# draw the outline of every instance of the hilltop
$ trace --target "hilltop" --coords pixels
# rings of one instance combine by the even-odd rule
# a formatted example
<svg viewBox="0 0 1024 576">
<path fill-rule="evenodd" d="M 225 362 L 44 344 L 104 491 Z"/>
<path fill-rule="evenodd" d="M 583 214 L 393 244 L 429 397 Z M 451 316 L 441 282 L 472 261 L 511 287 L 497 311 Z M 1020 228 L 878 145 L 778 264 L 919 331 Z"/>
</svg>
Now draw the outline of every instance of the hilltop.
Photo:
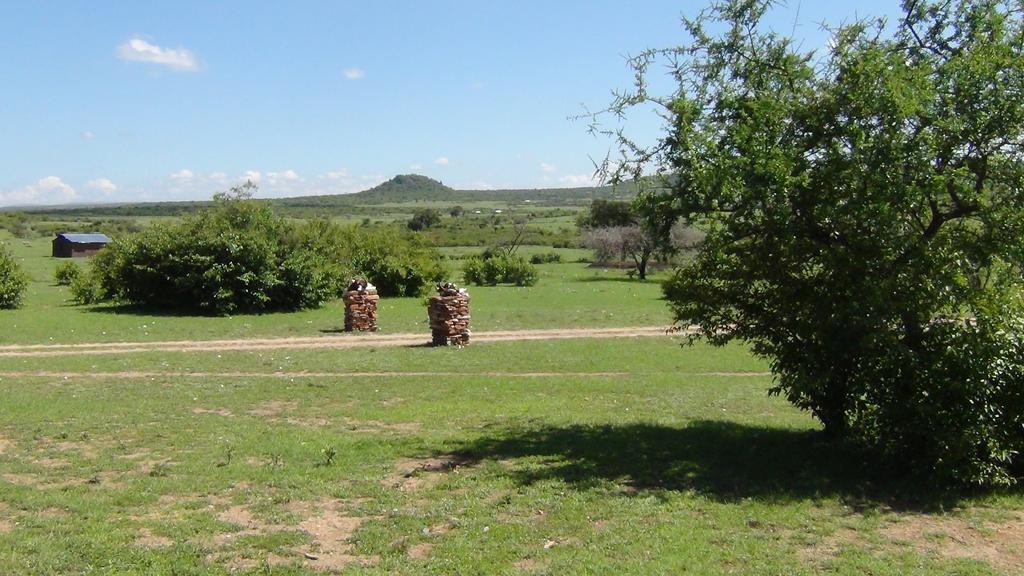
<svg viewBox="0 0 1024 576">
<path fill-rule="evenodd" d="M 636 192 L 636 186 L 630 183 L 617 186 L 603 186 L 568 188 L 477 190 L 457 190 L 429 177 L 415 174 L 397 176 L 371 189 L 351 194 L 314 196 L 274 199 L 274 204 L 286 207 L 317 207 L 373 205 L 418 202 L 455 202 L 501 201 L 511 203 L 529 202 L 544 205 L 584 205 L 596 198 L 606 199 L 615 198 L 632 198 Z"/>
</svg>

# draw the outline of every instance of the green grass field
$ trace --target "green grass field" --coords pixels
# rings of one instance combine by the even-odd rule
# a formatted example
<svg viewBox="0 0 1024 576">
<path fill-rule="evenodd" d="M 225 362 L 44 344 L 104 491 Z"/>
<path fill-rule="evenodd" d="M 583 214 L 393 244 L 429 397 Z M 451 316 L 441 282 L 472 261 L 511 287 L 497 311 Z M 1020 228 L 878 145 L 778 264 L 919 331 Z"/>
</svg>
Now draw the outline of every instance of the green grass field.
<svg viewBox="0 0 1024 576">
<path fill-rule="evenodd" d="M 942 494 L 890 480 L 855 455 L 823 442 L 817 423 L 779 398 L 769 397 L 767 366 L 740 347 L 685 346 L 668 335 L 651 337 L 474 343 L 465 348 L 371 347 L 342 350 L 290 348 L 244 351 L 143 352 L 94 355 L 0 357 L 0 574 L 580 574 L 690 574 L 983 575 L 1024 573 L 1024 499 L 1019 490 L 978 494 Z M 335 334 L 343 313 L 337 304 L 310 312 L 219 318 L 164 316 L 68 305 L 64 289 L 53 285 L 45 241 L 11 246 L 35 279 L 23 310 L 0 312 L 0 344 L 37 344 L 290 336 L 359 337 Z M 474 330 L 669 325 L 670 319 L 656 282 L 627 282 L 623 273 L 567 263 L 541 266 L 542 280 L 535 288 L 471 288 Z M 386 332 L 427 332 L 422 299 L 382 300 L 381 325 Z"/>
</svg>

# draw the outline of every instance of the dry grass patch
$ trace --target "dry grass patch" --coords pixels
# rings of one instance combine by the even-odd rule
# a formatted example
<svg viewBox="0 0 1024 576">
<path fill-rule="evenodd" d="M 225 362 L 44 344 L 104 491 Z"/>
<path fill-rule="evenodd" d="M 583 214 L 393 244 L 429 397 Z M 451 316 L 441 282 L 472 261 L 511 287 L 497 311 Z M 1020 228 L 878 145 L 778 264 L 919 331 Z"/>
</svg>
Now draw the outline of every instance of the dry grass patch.
<svg viewBox="0 0 1024 576">
<path fill-rule="evenodd" d="M 166 537 L 155 535 L 147 528 L 141 528 L 138 535 L 135 540 L 135 544 L 140 547 L 147 548 L 160 548 L 169 546 L 174 543 L 172 539 Z"/>
<path fill-rule="evenodd" d="M 16 445 L 13 441 L 1 435 L 0 436 L 0 455 L 2 455 L 9 451 L 14 449 Z"/>
<path fill-rule="evenodd" d="M 248 569 L 265 565 L 271 566 L 299 562 L 313 569 L 334 572 L 351 565 L 369 566 L 379 562 L 379 556 L 364 556 L 354 553 L 350 540 L 352 536 L 369 518 L 349 515 L 350 502 L 324 498 L 314 502 L 293 502 L 286 505 L 287 510 L 302 519 L 296 525 L 265 522 L 256 516 L 244 505 L 229 505 L 218 512 L 217 519 L 227 524 L 238 526 L 241 530 L 216 535 L 212 542 L 222 550 L 241 537 L 265 535 L 276 532 L 300 531 L 307 535 L 311 542 L 290 549 L 283 555 L 271 553 L 258 559 L 246 557 L 232 557 L 230 553 L 220 550 L 209 556 L 211 560 L 236 569 Z M 211 500 L 211 507 L 224 506 L 224 499 L 215 496 Z"/>
<path fill-rule="evenodd" d="M 1024 512 L 1012 512 L 1008 521 L 975 523 L 961 517 L 921 515 L 905 516 L 880 530 L 880 534 L 886 539 L 911 548 L 916 551 L 949 559 L 970 559 L 980 561 L 998 570 L 1011 574 L 1024 574 Z"/>
<path fill-rule="evenodd" d="M 965 559 L 982 562 L 999 571 L 1009 574 L 1024 574 L 1024 512 L 1011 512 L 1009 520 L 994 522 L 973 522 L 965 517 L 919 514 L 893 515 L 889 524 L 877 530 L 882 542 L 878 545 L 872 544 L 863 532 L 849 527 L 842 527 L 815 545 L 801 550 L 799 556 L 805 562 L 820 564 L 836 558 L 845 550 L 852 548 L 866 548 L 884 552 L 893 552 L 905 550 L 946 560 Z"/>
<path fill-rule="evenodd" d="M 206 408 L 198 407 L 191 410 L 193 414 L 201 415 L 208 414 L 217 415 L 225 417 L 232 417 L 233 413 L 229 410 L 225 408 Z"/>
<path fill-rule="evenodd" d="M 248 415 L 260 417 L 268 417 L 277 416 L 289 411 L 293 411 L 299 404 L 294 401 L 271 400 L 260 404 L 247 411 Z"/>
<path fill-rule="evenodd" d="M 429 543 L 422 543 L 411 546 L 407 551 L 407 555 L 410 559 L 419 560 L 424 560 L 429 558 L 433 548 L 433 544 Z"/>
</svg>

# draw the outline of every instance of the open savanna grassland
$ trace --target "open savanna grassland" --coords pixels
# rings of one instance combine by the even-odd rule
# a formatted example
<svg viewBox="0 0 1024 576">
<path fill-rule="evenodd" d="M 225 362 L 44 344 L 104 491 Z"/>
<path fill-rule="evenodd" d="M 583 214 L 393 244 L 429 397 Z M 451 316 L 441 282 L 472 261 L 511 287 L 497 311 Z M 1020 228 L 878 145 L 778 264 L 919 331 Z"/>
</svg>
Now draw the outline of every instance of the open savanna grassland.
<svg viewBox="0 0 1024 576">
<path fill-rule="evenodd" d="M 676 339 L 665 337 L 474 344 L 461 350 L 408 347 L 382 349 L 167 352 L 6 360 L 0 382 L 0 573 L 250 573 L 309 574 L 340 569 L 356 573 L 473 573 L 1013 574 L 1021 568 L 1022 501 L 1016 493 L 942 497 L 884 483 L 858 460 L 822 442 L 814 422 L 782 400 L 768 397 L 766 367 L 741 348 L 680 347 Z"/>
<path fill-rule="evenodd" d="M 261 338 L 313 337 L 332 342 L 371 342 L 366 336 L 334 334 L 343 318 L 339 304 L 302 313 L 216 318 L 163 316 L 118 308 L 70 306 L 65 289 L 54 286 L 45 241 L 12 246 L 34 279 L 24 309 L 0 314 L 0 574 L 319 574 L 338 571 L 372 574 L 927 574 L 992 575 L 1024 572 L 1024 499 L 1019 491 L 942 494 L 887 478 L 855 454 L 825 442 L 812 418 L 765 392 L 772 383 L 765 364 L 742 347 L 681 346 L 681 339 L 651 331 L 644 337 L 474 343 L 461 350 L 418 345 L 317 348 L 299 343 L 264 349 L 174 350 L 141 347 L 136 351 L 80 355 L 67 348 L 23 348 L 27 345 Z M 540 266 L 542 279 L 535 288 L 471 288 L 475 331 L 669 325 L 657 284 L 626 281 L 621 271 L 600 271 L 568 263 Z M 428 333 L 422 298 L 382 300 L 383 333 Z"/>
</svg>

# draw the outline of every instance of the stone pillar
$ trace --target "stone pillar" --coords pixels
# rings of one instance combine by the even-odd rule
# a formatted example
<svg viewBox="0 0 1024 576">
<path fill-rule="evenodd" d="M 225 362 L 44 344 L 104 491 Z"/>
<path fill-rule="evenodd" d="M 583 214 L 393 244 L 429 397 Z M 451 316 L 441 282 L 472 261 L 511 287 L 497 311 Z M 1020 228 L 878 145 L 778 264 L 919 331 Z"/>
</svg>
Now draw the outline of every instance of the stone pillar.
<svg viewBox="0 0 1024 576">
<path fill-rule="evenodd" d="M 348 332 L 357 331 L 368 331 L 373 332 L 377 331 L 377 303 L 379 297 L 374 286 L 363 279 L 353 279 L 343 297 L 345 308 L 344 330 Z"/>
<path fill-rule="evenodd" d="M 438 295 L 430 297 L 428 305 L 428 314 L 432 335 L 432 345 L 437 346 L 463 346 L 468 345 L 470 336 L 470 326 L 469 293 L 464 289 L 460 289 L 452 283 L 437 284 Z"/>
</svg>

